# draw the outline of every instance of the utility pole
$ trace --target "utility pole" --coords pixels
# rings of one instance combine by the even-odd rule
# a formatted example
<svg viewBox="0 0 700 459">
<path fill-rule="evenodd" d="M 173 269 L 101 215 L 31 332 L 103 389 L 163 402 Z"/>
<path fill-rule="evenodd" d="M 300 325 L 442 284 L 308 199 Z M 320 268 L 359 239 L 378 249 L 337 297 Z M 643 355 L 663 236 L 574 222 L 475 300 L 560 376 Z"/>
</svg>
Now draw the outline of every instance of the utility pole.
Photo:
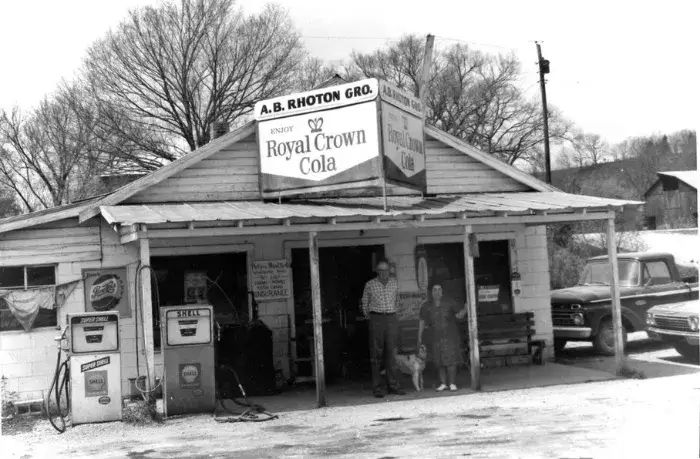
<svg viewBox="0 0 700 459">
<path fill-rule="evenodd" d="M 419 88 L 419 98 L 425 109 L 425 100 L 427 96 L 427 88 L 430 76 L 431 67 L 434 41 L 434 35 L 428 34 L 426 38 L 426 43 L 424 53 L 422 73 L 421 80 L 421 84 Z"/>
<path fill-rule="evenodd" d="M 544 132 L 545 169 L 546 182 L 551 184 L 551 167 L 549 141 L 548 120 L 548 114 L 546 94 L 545 79 L 544 75 L 550 73 L 549 60 L 544 59 L 542 58 L 541 47 L 539 43 L 535 41 L 537 50 L 540 81 L 540 86 L 543 112 Z"/>
</svg>

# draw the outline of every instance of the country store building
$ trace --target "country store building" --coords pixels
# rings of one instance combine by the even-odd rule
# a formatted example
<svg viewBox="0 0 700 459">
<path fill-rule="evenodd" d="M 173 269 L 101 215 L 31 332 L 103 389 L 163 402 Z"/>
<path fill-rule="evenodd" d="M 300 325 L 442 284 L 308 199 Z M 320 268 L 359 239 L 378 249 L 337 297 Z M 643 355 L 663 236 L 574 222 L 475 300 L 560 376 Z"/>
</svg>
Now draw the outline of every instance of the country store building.
<svg viewBox="0 0 700 459">
<path fill-rule="evenodd" d="M 470 318 L 464 326 L 475 338 L 477 314 L 534 313 L 535 339 L 545 341 L 545 359 L 554 356 L 545 225 L 558 222 L 611 221 L 629 202 L 563 193 L 434 127 L 424 125 L 418 100 L 380 81 L 366 80 L 280 98 L 255 105 L 256 120 L 105 196 L 56 208 L 0 220 L 0 289 L 7 294 L 0 303 L 0 365 L 8 389 L 23 399 L 43 397 L 54 371 L 57 327 L 65 327 L 66 313 L 111 309 L 120 311 L 123 394 L 131 392 L 130 379 L 147 374 L 159 378 L 163 373 L 159 339 L 158 306 L 205 302 L 213 305 L 218 328 L 232 329 L 257 317 L 272 331 L 271 360 L 279 379 L 323 378 L 339 380 L 348 377 L 348 362 L 361 364 L 369 358 L 365 324 L 358 302 L 377 260 L 386 256 L 399 283 L 402 324 L 414 323 L 429 284 L 440 281 L 447 295 L 470 306 Z M 26 330 L 17 319 L 11 301 L 49 290 L 52 300 L 41 302 L 31 327 Z M 478 353 L 470 352 L 472 387 L 479 372 Z M 314 371 L 320 363 L 325 372 Z"/>
</svg>

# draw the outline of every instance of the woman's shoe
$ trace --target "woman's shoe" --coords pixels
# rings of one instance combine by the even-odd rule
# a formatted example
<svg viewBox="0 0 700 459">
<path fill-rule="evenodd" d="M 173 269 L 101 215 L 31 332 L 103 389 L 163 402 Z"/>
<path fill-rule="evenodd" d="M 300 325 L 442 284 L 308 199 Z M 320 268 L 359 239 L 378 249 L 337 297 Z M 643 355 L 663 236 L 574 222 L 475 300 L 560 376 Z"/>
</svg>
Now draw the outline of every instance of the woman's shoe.
<svg viewBox="0 0 700 459">
<path fill-rule="evenodd" d="M 436 391 L 443 391 L 447 389 L 448 387 L 448 386 L 444 384 L 440 384 L 436 389 Z"/>
<path fill-rule="evenodd" d="M 449 390 L 452 391 L 457 391 L 458 389 L 456 385 L 454 384 L 450 384 L 449 386 Z"/>
</svg>

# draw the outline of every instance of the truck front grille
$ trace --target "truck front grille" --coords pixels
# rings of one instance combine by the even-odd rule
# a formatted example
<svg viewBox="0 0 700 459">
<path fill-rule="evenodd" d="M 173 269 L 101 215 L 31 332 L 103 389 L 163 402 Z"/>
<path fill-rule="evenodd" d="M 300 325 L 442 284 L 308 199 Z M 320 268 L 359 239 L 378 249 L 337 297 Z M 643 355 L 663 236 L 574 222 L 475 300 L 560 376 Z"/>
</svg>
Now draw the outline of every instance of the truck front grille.
<svg viewBox="0 0 700 459">
<path fill-rule="evenodd" d="M 660 316 L 656 315 L 654 316 L 656 323 L 656 328 L 672 330 L 679 331 L 691 331 L 690 327 L 686 318 L 681 317 L 665 316 Z"/>
<path fill-rule="evenodd" d="M 581 312 L 580 305 L 576 304 L 566 305 L 552 305 L 552 317 L 553 325 L 558 326 L 576 326 L 572 317 L 574 313 Z"/>
</svg>

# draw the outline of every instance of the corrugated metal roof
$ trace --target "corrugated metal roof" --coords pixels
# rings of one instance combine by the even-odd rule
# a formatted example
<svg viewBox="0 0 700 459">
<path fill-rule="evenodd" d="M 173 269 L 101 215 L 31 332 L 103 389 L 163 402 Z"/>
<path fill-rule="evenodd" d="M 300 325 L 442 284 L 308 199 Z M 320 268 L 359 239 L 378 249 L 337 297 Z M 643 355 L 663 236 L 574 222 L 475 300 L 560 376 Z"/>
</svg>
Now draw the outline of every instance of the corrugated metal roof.
<svg viewBox="0 0 700 459">
<path fill-rule="evenodd" d="M 661 176 L 661 175 L 674 177 L 692 187 L 697 190 L 700 183 L 700 173 L 696 170 L 691 171 L 672 171 L 658 172 L 657 175 Z"/>
<path fill-rule="evenodd" d="M 398 217 L 403 215 L 420 216 L 433 216 L 455 213 L 491 214 L 495 212 L 514 214 L 529 214 L 535 212 L 568 212 L 580 210 L 598 210 L 629 205 L 638 205 L 642 203 L 555 192 L 522 192 L 518 193 L 489 193 L 468 195 L 427 197 L 388 197 L 388 212 L 384 211 L 382 197 L 335 198 L 313 199 L 281 203 L 250 201 L 235 201 L 204 203 L 160 204 L 103 206 L 99 209 L 108 223 L 131 224 L 150 224 L 207 221 L 230 221 L 297 218 L 368 217 Z"/>
</svg>

